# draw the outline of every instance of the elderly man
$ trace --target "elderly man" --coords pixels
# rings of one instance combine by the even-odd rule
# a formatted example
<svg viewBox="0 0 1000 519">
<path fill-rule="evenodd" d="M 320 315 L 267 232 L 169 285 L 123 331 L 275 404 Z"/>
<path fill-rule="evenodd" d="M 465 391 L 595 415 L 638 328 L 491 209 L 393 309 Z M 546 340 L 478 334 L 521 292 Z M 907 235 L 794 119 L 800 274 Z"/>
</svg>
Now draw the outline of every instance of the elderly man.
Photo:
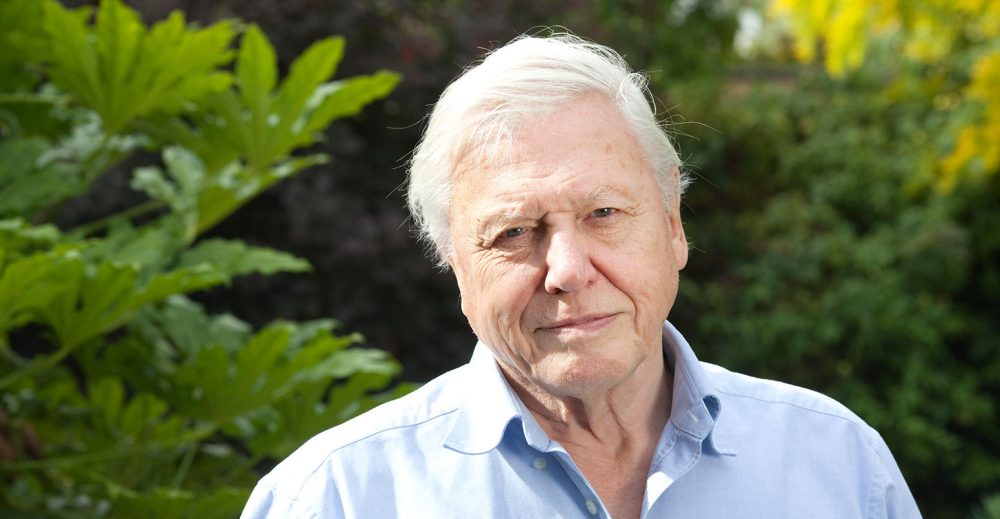
<svg viewBox="0 0 1000 519">
<path fill-rule="evenodd" d="M 257 485 L 243 517 L 616 517 L 810 517 L 919 517 L 917 507 L 888 449 L 878 434 L 840 404 L 808 390 L 736 374 L 698 361 L 683 337 L 665 321 L 675 301 L 679 272 L 687 263 L 688 249 L 678 209 L 684 182 L 676 152 L 651 111 L 644 83 L 612 50 L 568 36 L 548 38 L 522 37 L 496 51 L 449 86 L 437 104 L 411 166 L 409 192 L 410 210 L 441 264 L 453 269 L 462 295 L 462 309 L 479 340 L 469 364 L 433 380 L 415 392 L 321 434 L 302 446 Z"/>
</svg>

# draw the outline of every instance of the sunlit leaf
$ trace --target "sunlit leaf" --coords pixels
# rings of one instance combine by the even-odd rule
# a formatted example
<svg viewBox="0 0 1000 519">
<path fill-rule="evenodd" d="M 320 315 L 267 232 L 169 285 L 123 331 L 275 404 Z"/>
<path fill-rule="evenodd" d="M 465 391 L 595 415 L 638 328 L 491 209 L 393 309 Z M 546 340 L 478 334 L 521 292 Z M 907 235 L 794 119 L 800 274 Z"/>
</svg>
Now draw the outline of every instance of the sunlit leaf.
<svg viewBox="0 0 1000 519">
<path fill-rule="evenodd" d="M 279 272 L 303 272 L 310 269 L 308 262 L 286 253 L 275 251 L 271 249 L 250 247 L 239 241 L 233 240 L 210 239 L 202 242 L 183 254 L 180 259 L 179 266 L 184 267 L 206 264 L 221 275 L 228 277 L 252 273 L 271 274 Z"/>
<path fill-rule="evenodd" d="M 204 29 L 188 28 L 178 11 L 148 31 L 135 11 L 118 0 L 101 1 L 93 27 L 88 23 L 89 11 L 85 9 L 68 10 L 56 2 L 46 0 L 45 5 L 45 27 L 52 42 L 49 60 L 52 81 L 99 114 L 108 135 L 120 132 L 137 117 L 157 112 L 175 113 L 184 108 L 185 103 L 229 86 L 231 78 L 217 68 L 231 60 L 232 53 L 226 48 L 234 35 L 229 22 L 221 22 Z"/>
</svg>

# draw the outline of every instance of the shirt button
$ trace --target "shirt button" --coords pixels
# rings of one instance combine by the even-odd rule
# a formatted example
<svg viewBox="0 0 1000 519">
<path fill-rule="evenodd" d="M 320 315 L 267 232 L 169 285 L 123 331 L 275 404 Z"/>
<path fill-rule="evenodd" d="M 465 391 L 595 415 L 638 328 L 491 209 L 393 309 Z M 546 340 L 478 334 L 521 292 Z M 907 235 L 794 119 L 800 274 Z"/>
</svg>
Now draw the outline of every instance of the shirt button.
<svg viewBox="0 0 1000 519">
<path fill-rule="evenodd" d="M 593 515 L 596 515 L 598 510 L 596 503 L 592 500 L 588 499 L 586 502 L 586 507 L 589 513 Z"/>
<path fill-rule="evenodd" d="M 533 463 L 534 468 L 535 468 L 539 470 L 543 470 L 546 468 L 547 464 L 546 460 L 543 458 L 536 458 Z"/>
</svg>

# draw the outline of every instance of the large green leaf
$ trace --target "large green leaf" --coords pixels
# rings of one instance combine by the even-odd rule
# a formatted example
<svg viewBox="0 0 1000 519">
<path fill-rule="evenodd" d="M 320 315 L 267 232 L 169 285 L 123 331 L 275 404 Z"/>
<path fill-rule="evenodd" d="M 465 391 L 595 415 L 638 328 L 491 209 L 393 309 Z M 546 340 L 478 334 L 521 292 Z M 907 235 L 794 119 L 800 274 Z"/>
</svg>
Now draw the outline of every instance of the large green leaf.
<svg viewBox="0 0 1000 519">
<path fill-rule="evenodd" d="M 59 358 L 86 341 L 117 328 L 143 306 L 174 294 L 185 293 L 215 285 L 224 281 L 224 277 L 204 265 L 184 268 L 152 276 L 147 282 L 139 283 L 139 266 L 105 261 L 95 264 L 87 264 L 76 252 L 66 254 L 40 253 L 13 261 L 0 274 L 0 292 L 5 296 L 0 302 L 0 331 L 5 331 L 31 320 L 43 323 L 55 332 L 60 351 L 55 358 Z M 44 357 L 38 362 L 46 362 Z"/>
<path fill-rule="evenodd" d="M 0 301 L 0 334 L 5 334 L 10 330 L 38 317 L 34 310 L 45 305 L 72 281 L 74 267 L 80 260 L 72 255 L 41 252 L 0 264 L 0 294 L 4 294 Z"/>
<path fill-rule="evenodd" d="M 253 336 L 251 326 L 229 314 L 209 316 L 200 305 L 183 296 L 172 296 L 154 309 L 150 309 L 142 315 L 140 320 L 134 323 L 150 342 L 167 342 L 173 346 L 182 358 L 190 358 L 206 347 L 213 345 L 222 345 L 228 352 L 236 351 L 238 347 L 248 341 Z"/>
<path fill-rule="evenodd" d="M 310 266 L 299 258 L 232 240 L 197 240 L 208 229 L 280 180 L 328 159 L 325 155 L 290 155 L 320 138 L 324 125 L 386 95 L 398 79 L 389 73 L 329 83 L 343 54 L 344 40 L 334 37 L 317 42 L 291 64 L 290 73 L 280 82 L 274 49 L 259 28 L 248 25 L 236 51 L 229 50 L 236 23 L 227 21 L 202 29 L 187 24 L 179 11 L 149 28 L 122 0 L 102 0 L 96 8 L 68 9 L 55 0 L 0 0 L 0 86 L 18 89 L 0 93 L 0 351 L 0 390 L 11 433 L 27 426 L 42 440 L 44 455 L 14 444 L 13 478 L 0 493 L 0 508 L 33 516 L 231 517 L 245 501 L 259 455 L 285 453 L 307 435 L 380 402 L 374 396 L 399 369 L 385 353 L 349 348 L 359 336 L 334 334 L 335 322 L 275 323 L 258 332 L 232 315 L 210 316 L 183 295 L 250 273 L 303 272 Z M 63 232 L 51 225 L 31 226 L 55 217 L 61 202 L 92 189 L 94 180 L 140 146 L 163 157 L 160 168 L 137 167 L 131 183 L 148 201 Z M 250 441 L 251 455 L 235 441 Z M 224 67 L 236 56 L 231 73 Z"/>
<path fill-rule="evenodd" d="M 206 163 L 210 172 L 220 169 L 234 158 L 240 158 L 251 171 L 261 174 L 286 159 L 290 153 L 317 140 L 319 132 L 337 118 L 357 114 L 362 107 L 389 94 L 399 81 L 399 76 L 393 72 L 382 71 L 370 76 L 364 76 L 328 83 L 343 53 L 344 44 L 342 38 L 328 38 L 315 43 L 293 62 L 288 74 L 275 92 L 276 72 L 273 48 L 256 26 L 251 26 L 243 36 L 237 62 L 238 91 L 227 91 L 214 94 L 203 103 L 205 114 L 193 119 L 193 127 L 180 118 L 156 117 L 147 118 L 139 125 L 143 130 L 159 138 L 179 143 L 198 153 Z"/>
<path fill-rule="evenodd" d="M 333 75 L 344 51 L 344 39 L 339 37 L 331 37 L 314 43 L 308 48 L 292 63 L 289 74 L 283 82 L 274 103 L 280 118 L 273 134 L 279 138 L 273 140 L 268 144 L 275 150 L 290 149 L 293 136 L 300 133 L 305 124 L 305 109 L 319 87 Z"/>
<path fill-rule="evenodd" d="M 213 184 L 205 189 L 201 194 L 198 201 L 199 225 L 199 233 L 207 230 L 261 193 L 281 180 L 310 167 L 328 162 L 327 156 L 318 154 L 286 160 L 263 171 L 237 167 L 227 168 L 213 178 Z"/>
<path fill-rule="evenodd" d="M 175 113 L 185 108 L 186 104 L 198 99 L 209 93 L 225 89 L 231 82 L 231 77 L 218 68 L 233 59 L 228 46 L 234 35 L 230 22 L 220 22 L 204 29 L 195 29 L 187 26 L 181 13 L 175 12 L 148 31 L 136 12 L 118 0 L 102 0 L 93 27 L 88 22 L 90 9 L 69 10 L 52 0 L 44 0 L 44 24 L 51 43 L 48 57 L 50 77 L 55 84 L 98 113 L 108 134 L 119 133 L 137 117 L 157 112 Z"/>
<path fill-rule="evenodd" d="M 38 59 L 42 54 L 45 44 L 41 27 L 42 15 L 42 5 L 36 0 L 7 0 L 0 3 L 0 92 L 9 92 L 32 86 L 35 82 L 33 75 L 26 70 L 26 63 Z"/>
<path fill-rule="evenodd" d="M 205 187 L 205 173 L 204 166 L 197 156 L 184 148 L 174 146 L 164 149 L 163 159 L 167 169 L 167 174 L 157 167 L 143 167 L 135 170 L 131 184 L 134 189 L 144 192 L 153 199 L 163 202 L 172 209 L 171 217 L 183 222 L 183 237 L 186 242 L 191 243 L 198 234 L 200 215 L 198 209 L 198 200 Z"/>
<path fill-rule="evenodd" d="M 51 144 L 44 139 L 37 137 L 25 139 L 13 139 L 0 141 L 0 216 L 32 215 L 37 211 L 64 199 L 84 192 L 87 186 L 80 174 L 81 169 L 79 164 L 56 162 L 40 163 L 41 155 L 51 149 Z"/>
<path fill-rule="evenodd" d="M 313 436 L 389 400 L 400 397 L 416 388 L 410 384 L 399 384 L 387 393 L 383 391 L 397 372 L 380 371 L 374 372 L 356 372 L 331 389 L 326 381 L 301 384 L 286 397 L 277 402 L 273 408 L 267 408 L 235 421 L 225 430 L 231 435 L 243 438 L 255 456 L 282 459 Z"/>
<path fill-rule="evenodd" d="M 267 158 L 256 158 L 257 153 L 266 149 L 270 131 L 271 92 L 276 84 L 277 70 L 275 51 L 257 26 L 252 24 L 243 36 L 236 64 L 236 71 L 242 104 L 238 111 L 249 114 L 249 123 L 242 133 L 245 149 L 251 165 L 266 165 Z M 232 108 L 236 106 L 227 99 L 227 114 L 232 114 Z"/>
<path fill-rule="evenodd" d="M 228 277 L 252 273 L 269 274 L 280 272 L 304 272 L 310 269 L 308 262 L 285 253 L 266 248 L 250 247 L 242 242 L 234 240 L 211 239 L 202 242 L 182 255 L 178 265 L 183 268 L 204 265 L 208 266 L 221 275 Z"/>
<path fill-rule="evenodd" d="M 293 330 L 290 324 L 271 325 L 260 332 L 238 350 L 233 363 L 229 352 L 223 345 L 210 345 L 203 348 L 185 362 L 176 372 L 175 381 L 177 387 L 173 400 L 179 409 L 189 414 L 221 424 L 244 413 L 269 404 L 275 397 L 273 390 L 289 378 L 285 373 L 277 374 L 272 370 L 281 358 L 286 349 Z"/>
<path fill-rule="evenodd" d="M 309 114 L 302 129 L 297 134 L 294 144 L 299 145 L 313 142 L 309 139 L 316 132 L 325 128 L 335 119 L 356 115 L 367 105 L 388 95 L 400 81 L 400 76 L 394 72 L 380 71 L 372 75 L 359 76 L 340 81 L 329 83 L 318 89 L 307 105 L 307 108 L 316 107 Z"/>
<path fill-rule="evenodd" d="M 286 323 L 277 323 L 267 327 L 232 354 L 222 345 L 209 345 L 202 348 L 178 369 L 175 377 L 176 385 L 171 400 L 186 413 L 224 425 L 245 415 L 262 412 L 269 406 L 312 384 L 324 385 L 334 378 L 344 378 L 363 373 L 391 376 L 398 372 L 398 365 L 383 352 L 365 349 L 344 349 L 358 340 L 358 336 L 335 336 L 330 329 L 331 323 L 325 322 L 310 329 L 311 338 L 303 340 L 296 326 Z"/>
<path fill-rule="evenodd" d="M 174 265 L 180 252 L 186 245 L 183 226 L 178 219 L 166 219 L 136 228 L 127 218 L 110 220 L 105 228 L 106 232 L 102 239 L 90 239 L 81 253 L 85 259 L 92 262 L 111 261 L 138 266 L 140 272 L 139 281 L 144 282 L 154 275 L 163 272 Z"/>
<path fill-rule="evenodd" d="M 28 225 L 22 218 L 0 219 L 0 271 L 6 262 L 23 256 L 32 254 L 40 250 L 53 246 L 60 238 L 59 229 L 52 225 L 45 225 L 37 227 Z"/>
<path fill-rule="evenodd" d="M 69 133 L 54 143 L 42 137 L 12 138 L 0 141 L 0 216 L 32 216 L 65 200 L 85 193 L 93 180 L 124 156 L 146 142 L 144 138 L 131 135 L 104 136 L 98 115 L 90 110 L 80 109 L 65 115 L 70 121 Z"/>
<path fill-rule="evenodd" d="M 333 74 L 343 52 L 343 39 L 329 38 L 313 44 L 292 65 L 289 73 L 275 91 L 277 72 L 273 48 L 257 26 L 250 26 L 242 38 L 236 66 L 237 88 L 216 93 L 206 97 L 200 105 L 201 112 L 184 117 L 155 114 L 138 121 L 136 127 L 158 139 L 184 146 L 198 156 L 204 166 L 204 184 L 197 203 L 198 233 L 205 231 L 276 182 L 310 166 L 326 162 L 326 156 L 289 157 L 292 152 L 315 142 L 323 129 L 334 119 L 356 114 L 364 106 L 387 95 L 399 81 L 399 75 L 386 71 L 324 84 Z M 176 199 L 176 190 L 168 189 L 166 179 L 154 170 L 140 170 L 136 186 L 159 199 Z"/>
</svg>

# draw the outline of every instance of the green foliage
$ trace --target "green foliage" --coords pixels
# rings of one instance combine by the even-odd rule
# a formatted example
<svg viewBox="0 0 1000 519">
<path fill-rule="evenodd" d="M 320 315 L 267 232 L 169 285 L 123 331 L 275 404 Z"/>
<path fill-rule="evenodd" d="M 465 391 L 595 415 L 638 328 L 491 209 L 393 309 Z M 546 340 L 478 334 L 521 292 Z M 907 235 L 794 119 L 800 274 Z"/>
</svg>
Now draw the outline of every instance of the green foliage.
<svg viewBox="0 0 1000 519">
<path fill-rule="evenodd" d="M 194 230 L 199 231 L 211 226 L 276 182 L 305 168 L 326 161 L 326 156 L 292 157 L 292 151 L 315 143 L 320 133 L 333 119 L 357 114 L 363 106 L 388 94 L 398 82 L 398 75 L 384 71 L 371 75 L 329 82 L 343 53 L 343 39 L 328 38 L 315 43 L 293 62 L 289 73 L 276 90 L 277 70 L 274 50 L 257 27 L 251 25 L 243 36 L 235 67 L 237 89 L 215 92 L 205 100 L 204 110 L 195 114 L 172 114 L 164 112 L 136 124 L 143 131 L 162 140 L 178 143 L 193 151 L 202 162 L 186 160 L 171 172 L 198 176 L 188 180 L 203 184 L 195 198 L 188 197 L 191 209 L 197 211 Z M 242 167 L 233 167 L 233 160 L 243 158 Z M 140 182 L 163 183 L 141 177 Z"/>
<path fill-rule="evenodd" d="M 943 196 L 917 186 L 916 178 L 934 168 L 933 143 L 942 123 L 930 98 L 918 95 L 889 98 L 884 94 L 883 68 L 865 69 L 844 82 L 807 74 L 790 84 L 762 88 L 746 96 L 723 98 L 711 114 L 697 117 L 725 129 L 712 148 L 694 157 L 712 183 L 694 188 L 687 202 L 694 208 L 726 206 L 715 214 L 701 210 L 688 220 L 687 231 L 696 248 L 676 312 L 706 358 L 744 372 L 814 388 L 839 399 L 878 429 L 891 447 L 921 507 L 929 517 L 967 515 L 969 505 L 1000 483 L 1000 431 L 995 396 L 1000 390 L 1000 345 L 995 312 L 1000 292 L 996 288 L 998 241 L 990 236 L 1000 216 L 996 183 Z M 740 167 L 725 169 L 721 162 L 736 158 Z M 942 482 L 940 473 L 956 475 Z M 689 141 L 686 150 L 702 147 Z"/>
<path fill-rule="evenodd" d="M 291 155 L 314 143 L 333 119 L 358 113 L 364 105 L 388 95 L 399 79 L 389 72 L 330 82 L 344 48 L 342 39 L 321 40 L 302 55 L 280 83 L 273 49 L 259 28 L 248 26 L 236 51 L 229 50 L 238 24 L 227 20 L 201 29 L 188 25 L 180 12 L 149 28 L 119 0 L 103 0 L 97 9 L 67 9 L 54 0 L 0 0 L 0 259 L 0 452 L 4 457 L 0 507 L 23 514 L 68 517 L 233 517 L 246 500 L 258 463 L 285 456 L 308 437 L 408 389 L 378 395 L 398 372 L 398 365 L 382 351 L 352 347 L 360 337 L 339 332 L 334 321 L 276 322 L 257 331 L 231 315 L 210 315 L 183 295 L 226 283 L 240 275 L 309 271 L 309 264 L 295 256 L 233 240 L 201 238 L 208 229 L 280 179 L 328 159 L 322 155 Z M 140 147 L 158 153 L 163 163 L 140 166 L 132 172 L 131 187 L 149 198 L 141 204 L 64 231 L 49 223 L 63 202 L 91 191 L 95 180 Z"/>
<path fill-rule="evenodd" d="M 232 81 L 231 75 L 218 68 L 232 59 L 228 47 L 234 35 L 231 22 L 221 22 L 204 29 L 186 27 L 183 15 L 176 11 L 166 20 L 147 30 L 135 12 L 117 0 L 101 1 L 93 26 L 89 24 L 89 9 L 68 10 L 54 2 L 43 2 L 43 24 L 49 44 L 41 57 L 48 66 L 46 72 L 55 85 L 98 114 L 108 134 L 117 134 L 136 118 L 156 112 L 175 113 L 209 93 L 224 91 Z"/>
<path fill-rule="evenodd" d="M 983 499 L 980 509 L 973 514 L 973 519 L 1000 519 L 1000 494 L 993 494 Z"/>
</svg>

